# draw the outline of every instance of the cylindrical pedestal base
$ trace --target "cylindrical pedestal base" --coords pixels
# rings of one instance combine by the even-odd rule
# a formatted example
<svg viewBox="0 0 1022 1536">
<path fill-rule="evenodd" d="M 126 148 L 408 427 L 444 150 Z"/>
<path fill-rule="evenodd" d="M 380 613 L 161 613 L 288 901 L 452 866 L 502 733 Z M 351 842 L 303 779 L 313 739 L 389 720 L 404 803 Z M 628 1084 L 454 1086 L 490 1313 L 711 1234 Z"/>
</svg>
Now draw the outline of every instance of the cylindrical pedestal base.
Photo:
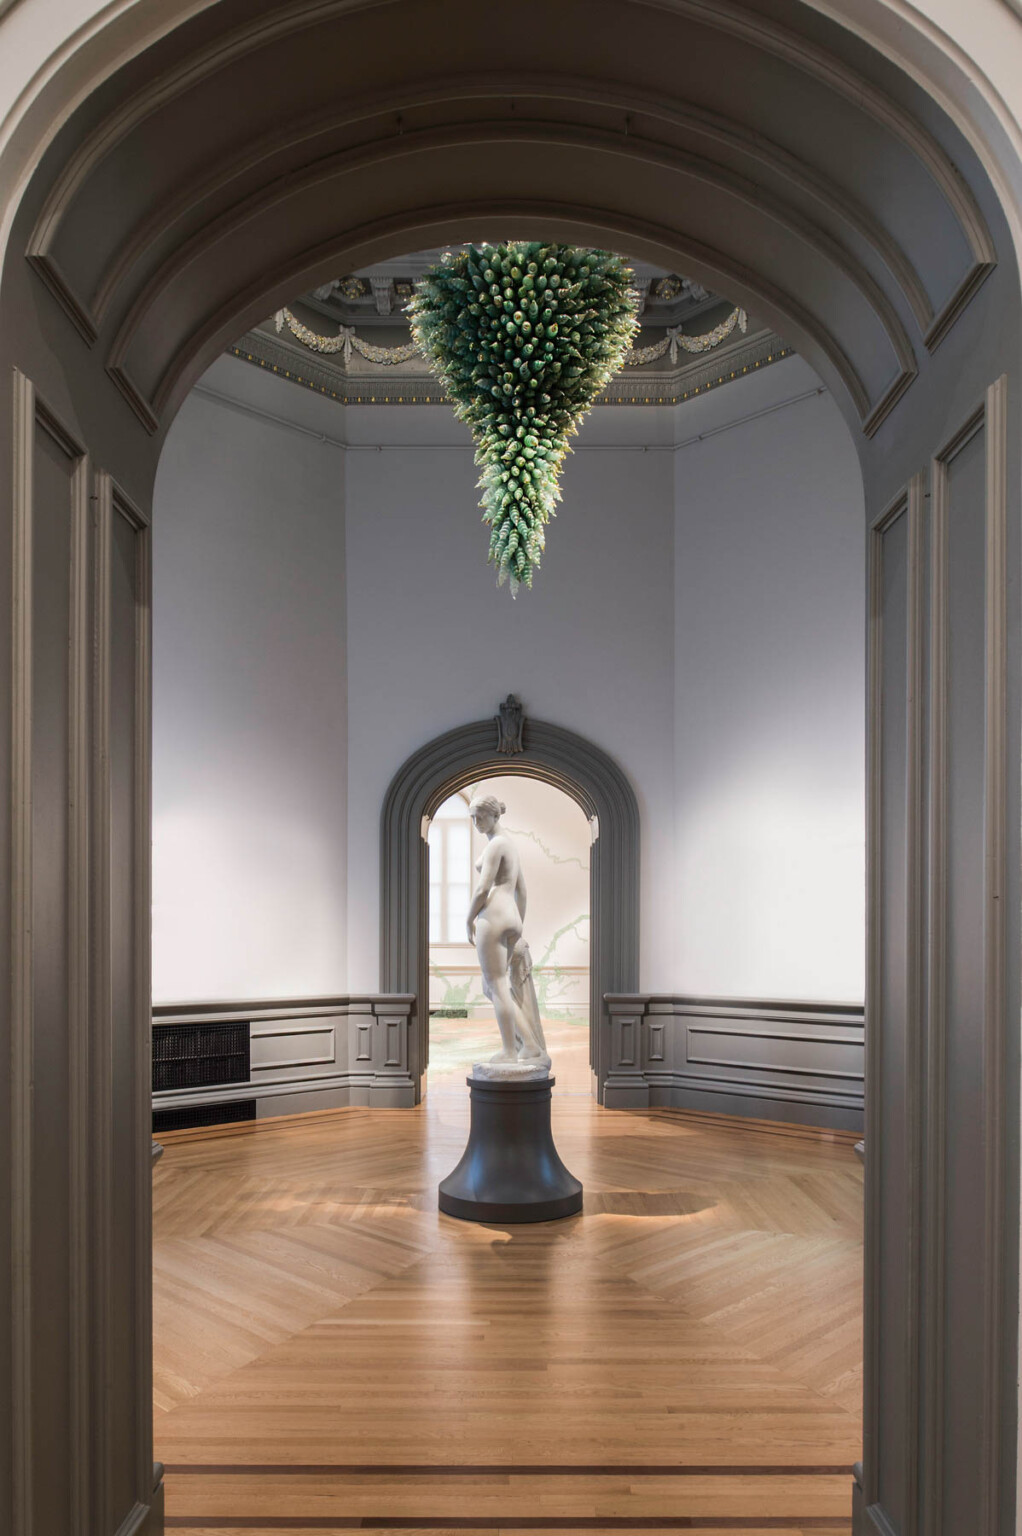
<svg viewBox="0 0 1022 1536">
<path fill-rule="evenodd" d="M 551 1090 L 554 1078 L 515 1081 L 486 1081 L 469 1077 L 471 1118 L 469 1140 L 458 1166 L 439 1186 L 439 1207 L 442 1212 L 462 1219 L 503 1224 L 549 1221 L 576 1214 L 583 1208 L 583 1185 L 564 1167 L 554 1145 L 551 1127 Z"/>
</svg>

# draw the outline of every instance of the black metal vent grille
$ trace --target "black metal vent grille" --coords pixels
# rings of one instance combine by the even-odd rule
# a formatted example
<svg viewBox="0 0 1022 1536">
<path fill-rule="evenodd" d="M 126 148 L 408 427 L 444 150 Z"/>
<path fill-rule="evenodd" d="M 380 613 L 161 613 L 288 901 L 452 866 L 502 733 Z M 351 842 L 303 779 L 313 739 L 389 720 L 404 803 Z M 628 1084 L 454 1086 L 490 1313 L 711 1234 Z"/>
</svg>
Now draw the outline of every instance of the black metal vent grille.
<svg viewBox="0 0 1022 1536">
<path fill-rule="evenodd" d="M 154 1092 L 179 1089 L 248 1082 L 250 1074 L 250 1043 L 248 1022 L 169 1024 L 153 1024 L 152 1088 Z"/>
<path fill-rule="evenodd" d="M 198 1106 L 158 1109 L 153 1112 L 153 1133 L 251 1121 L 256 1120 L 256 1100 L 245 1100 L 216 1104 L 203 1104 Z"/>
</svg>

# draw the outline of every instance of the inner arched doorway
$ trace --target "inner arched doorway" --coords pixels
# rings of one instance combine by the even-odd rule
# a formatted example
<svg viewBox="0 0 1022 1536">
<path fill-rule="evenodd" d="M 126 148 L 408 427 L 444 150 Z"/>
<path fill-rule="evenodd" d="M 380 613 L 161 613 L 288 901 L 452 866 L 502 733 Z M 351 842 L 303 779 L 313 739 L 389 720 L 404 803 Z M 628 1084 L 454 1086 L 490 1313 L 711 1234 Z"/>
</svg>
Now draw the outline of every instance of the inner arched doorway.
<svg viewBox="0 0 1022 1536">
<path fill-rule="evenodd" d="M 477 780 L 509 773 L 542 780 L 564 791 L 579 805 L 590 824 L 593 839 L 590 866 L 590 1059 L 596 1095 L 601 1099 L 608 1068 L 599 1046 L 604 997 L 609 993 L 634 991 L 639 981 L 639 811 L 634 791 L 619 766 L 598 745 L 560 726 L 526 718 L 511 751 L 500 751 L 498 718 L 462 726 L 431 741 L 409 757 L 392 780 L 384 801 L 381 822 L 381 987 L 385 992 L 412 993 L 416 998 L 417 1075 L 420 1083 L 428 1061 L 429 903 L 426 840 L 430 819 L 449 795 Z"/>
</svg>

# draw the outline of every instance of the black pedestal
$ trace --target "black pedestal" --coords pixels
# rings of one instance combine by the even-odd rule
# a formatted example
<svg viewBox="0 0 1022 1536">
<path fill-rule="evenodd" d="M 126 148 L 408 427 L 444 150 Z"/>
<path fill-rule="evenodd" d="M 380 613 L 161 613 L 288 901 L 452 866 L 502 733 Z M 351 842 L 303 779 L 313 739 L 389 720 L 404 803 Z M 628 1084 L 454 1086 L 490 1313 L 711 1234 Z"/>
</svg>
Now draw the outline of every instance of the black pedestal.
<svg viewBox="0 0 1022 1536">
<path fill-rule="evenodd" d="M 491 1081 L 469 1077 L 471 1117 L 469 1140 L 458 1166 L 439 1186 L 439 1207 L 442 1212 L 466 1220 L 504 1224 L 548 1221 L 576 1214 L 583 1208 L 583 1186 L 562 1164 L 553 1142 L 551 1126 L 551 1089 L 555 1079 Z"/>
</svg>

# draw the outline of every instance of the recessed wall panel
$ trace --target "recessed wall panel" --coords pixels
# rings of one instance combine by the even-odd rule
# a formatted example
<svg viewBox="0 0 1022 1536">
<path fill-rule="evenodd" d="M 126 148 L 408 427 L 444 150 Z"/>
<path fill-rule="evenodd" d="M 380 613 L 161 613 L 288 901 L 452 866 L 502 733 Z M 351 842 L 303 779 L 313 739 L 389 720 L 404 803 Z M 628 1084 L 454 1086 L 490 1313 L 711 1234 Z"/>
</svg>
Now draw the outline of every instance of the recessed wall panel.
<svg viewBox="0 0 1022 1536">
<path fill-rule="evenodd" d="M 866 1023 L 869 1064 L 866 1105 L 871 1146 L 883 1146 L 884 1177 L 873 1182 L 867 1283 L 877 1301 L 874 1313 L 875 1363 L 872 1380 L 877 1454 L 873 1497 L 901 1533 L 909 1500 L 905 1476 L 907 1445 L 907 1383 L 902 1366 L 909 1315 L 904 1237 L 908 1219 L 908 1174 L 903 1109 L 907 1089 L 905 1051 L 909 1006 L 908 885 L 910 736 L 910 535 L 907 499 L 874 535 L 872 637 L 875 696 L 871 707 L 875 772 L 871 789 L 875 901 L 871 939 L 874 950 Z"/>
<path fill-rule="evenodd" d="M 111 1325 L 107 1336 L 111 1389 L 106 1418 L 109 1427 L 106 1462 L 111 1527 L 117 1528 L 139 1498 L 137 1440 L 147 1438 L 140 1424 L 135 1435 L 121 1433 L 120 1425 L 137 1424 L 140 1414 L 140 1379 L 145 1375 L 141 1362 L 145 1342 L 117 1320 L 138 1317 L 145 1299 L 139 1295 L 140 1277 L 133 1256 L 134 1236 L 140 1229 L 140 1182 L 132 1175 L 147 1154 L 134 1106 L 140 1073 L 149 1071 L 149 1009 L 141 1005 L 137 927 L 138 905 L 142 890 L 138 825 L 141 769 L 140 736 L 147 730 L 140 644 L 147 621 L 145 565 L 148 535 L 114 497 L 108 505 L 106 650 L 108 671 L 108 787 L 109 933 L 105 941 L 109 958 L 109 1060 L 111 1101 L 110 1150 L 111 1245 L 108 1276 Z"/>
<path fill-rule="evenodd" d="M 72 1444 L 72 1392 L 69 1365 L 72 1355 L 72 1306 L 68 1283 L 72 1268 L 71 1227 L 50 1215 L 71 1210 L 72 1039 L 69 1012 L 71 953 L 69 874 L 71 841 L 70 792 L 73 515 L 74 476 L 77 462 L 37 419 L 33 436 L 33 492 L 31 512 L 31 915 L 32 1154 L 31 1349 L 34 1368 L 30 1431 L 35 1446 Z M 68 1529 L 71 1498 L 68 1463 L 61 1457 L 55 1466 L 38 1455 L 32 1492 L 33 1532 Z"/>
<path fill-rule="evenodd" d="M 945 1289 L 943 1327 L 943 1376 L 956 1390 L 944 1393 L 944 1529 L 947 1533 L 976 1528 L 975 1494 L 954 1473 L 954 1463 L 983 1464 L 985 1271 L 980 1257 L 985 1253 L 984 1158 L 985 859 L 986 715 L 986 521 L 985 429 L 979 428 L 946 464 L 946 821 L 945 826 L 946 896 L 944 946 L 945 1027 L 944 1042 L 948 1111 L 945 1134 Z"/>
</svg>

